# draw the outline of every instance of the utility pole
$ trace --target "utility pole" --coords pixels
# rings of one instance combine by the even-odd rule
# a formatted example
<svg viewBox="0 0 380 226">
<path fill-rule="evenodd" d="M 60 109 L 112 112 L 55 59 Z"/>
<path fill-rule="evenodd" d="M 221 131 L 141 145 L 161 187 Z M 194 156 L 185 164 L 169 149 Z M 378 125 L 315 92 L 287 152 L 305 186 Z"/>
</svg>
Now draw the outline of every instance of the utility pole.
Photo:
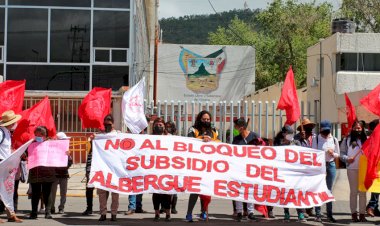
<svg viewBox="0 0 380 226">
<path fill-rule="evenodd" d="M 155 0 L 155 31 L 154 50 L 154 69 L 153 88 L 153 94 L 154 106 L 156 106 L 157 98 L 157 83 L 158 65 L 158 47 L 159 37 L 158 18 L 158 12 L 159 0 Z"/>
<path fill-rule="evenodd" d="M 320 123 L 322 120 L 322 86 L 323 68 L 323 61 L 322 54 L 323 56 L 322 49 L 322 43 L 324 39 L 320 39 L 319 42 L 320 50 L 319 61 L 319 80 L 320 78 L 319 85 L 320 90 L 319 107 L 319 115 Z"/>
</svg>

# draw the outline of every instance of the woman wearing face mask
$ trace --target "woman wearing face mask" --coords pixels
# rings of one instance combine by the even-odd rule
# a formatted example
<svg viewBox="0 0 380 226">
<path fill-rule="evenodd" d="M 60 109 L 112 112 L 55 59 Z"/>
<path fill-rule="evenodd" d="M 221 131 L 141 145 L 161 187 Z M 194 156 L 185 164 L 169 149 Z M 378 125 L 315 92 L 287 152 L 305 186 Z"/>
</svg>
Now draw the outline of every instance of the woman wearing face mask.
<svg viewBox="0 0 380 226">
<path fill-rule="evenodd" d="M 280 146 L 295 145 L 299 146 L 301 145 L 299 141 L 294 139 L 294 131 L 292 127 L 286 124 L 276 136 L 274 139 L 274 146 Z M 298 220 L 300 222 L 306 222 L 305 215 L 304 217 L 303 209 L 295 209 L 297 210 Z M 290 215 L 289 208 L 284 208 L 284 219 L 285 223 L 290 221 Z"/>
<path fill-rule="evenodd" d="M 361 149 L 362 145 L 367 139 L 366 135 L 364 131 L 364 126 L 360 121 L 355 121 L 352 126 L 352 130 L 348 137 L 344 138 L 340 146 L 340 158 L 346 163 L 347 167 L 347 174 L 349 182 L 350 188 L 350 206 L 352 217 L 352 222 L 367 222 L 365 217 L 366 207 L 366 192 L 360 192 L 358 189 L 359 165 L 359 160 L 362 153 Z M 359 195 L 359 219 L 357 213 L 357 199 Z"/>
<path fill-rule="evenodd" d="M 207 111 L 201 111 L 197 116 L 194 126 L 192 126 L 189 130 L 188 137 L 194 137 L 200 139 L 205 142 L 214 141 L 219 141 L 218 138 L 218 134 L 214 128 L 212 128 L 211 123 L 211 115 L 212 114 Z M 190 194 L 187 211 L 186 220 L 189 222 L 193 222 L 192 213 L 199 196 L 198 194 Z M 208 200 L 206 201 L 201 198 L 201 213 L 200 217 L 202 220 L 206 220 L 207 216 L 206 212 L 207 206 L 204 205 L 204 203 L 209 203 Z M 200 196 L 208 199 L 211 197 L 204 196 Z"/>
<path fill-rule="evenodd" d="M 99 221 L 104 221 L 106 220 L 107 208 L 107 202 L 109 195 L 110 192 L 101 189 L 97 189 L 97 193 L 99 198 L 99 205 L 100 215 Z M 119 195 L 120 194 L 111 192 L 111 221 L 116 221 L 117 219 L 117 213 L 119 205 Z M 104 128 L 104 133 L 107 134 L 117 133 L 120 131 L 115 130 L 114 127 L 114 121 L 113 117 L 110 113 L 109 115 L 105 116 L 103 124 L 105 129 Z"/>
<path fill-rule="evenodd" d="M 321 150 L 325 152 L 326 170 L 326 184 L 328 189 L 332 192 L 332 188 L 333 182 L 335 178 L 336 172 L 335 159 L 339 157 L 340 151 L 338 140 L 331 134 L 331 130 L 332 126 L 331 122 L 326 120 L 320 121 L 320 133 L 313 140 L 312 144 L 312 148 L 315 149 Z M 330 222 L 335 223 L 336 221 L 333 216 L 332 207 L 332 202 L 326 203 L 327 219 Z M 321 207 L 315 207 L 316 216 L 315 220 L 318 222 L 322 222 L 321 213 Z"/>
<path fill-rule="evenodd" d="M 154 221 L 158 222 L 160 219 L 160 204 L 166 213 L 166 216 L 165 221 L 171 221 L 170 214 L 170 207 L 172 196 L 173 195 L 166 194 L 162 194 L 154 193 L 152 197 L 153 204 L 155 212 L 155 216 Z M 165 135 L 165 123 L 163 119 L 161 118 L 156 118 L 153 123 L 153 135 Z"/>
<path fill-rule="evenodd" d="M 50 219 L 52 218 L 51 213 L 51 196 L 50 198 L 52 185 L 56 178 L 55 167 L 38 166 L 29 170 L 28 183 L 30 183 L 32 191 L 32 198 L 31 202 L 32 206 L 32 211 L 30 215 L 29 219 L 37 219 L 37 213 L 39 201 L 42 193 L 42 196 L 45 203 L 45 218 Z M 35 129 L 34 133 L 35 137 L 35 142 L 43 142 L 48 140 L 48 129 L 44 126 L 40 126 Z"/>
</svg>

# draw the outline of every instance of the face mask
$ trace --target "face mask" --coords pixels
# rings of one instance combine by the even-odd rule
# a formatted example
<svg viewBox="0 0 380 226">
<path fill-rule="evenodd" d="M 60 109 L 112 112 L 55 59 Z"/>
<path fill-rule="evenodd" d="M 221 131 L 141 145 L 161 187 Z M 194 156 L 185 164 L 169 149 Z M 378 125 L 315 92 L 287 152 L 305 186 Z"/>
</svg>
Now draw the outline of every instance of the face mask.
<svg viewBox="0 0 380 226">
<path fill-rule="evenodd" d="M 292 134 L 286 134 L 285 139 L 288 141 L 292 141 L 294 137 L 294 135 Z"/>
<path fill-rule="evenodd" d="M 104 125 L 105 129 L 105 132 L 108 133 L 112 131 L 112 125 L 110 124 L 106 124 Z"/>
<path fill-rule="evenodd" d="M 37 137 L 39 136 L 35 137 L 35 141 L 38 142 L 43 142 L 44 141 L 43 137 Z"/>
<path fill-rule="evenodd" d="M 174 132 L 174 129 L 172 128 L 167 128 L 167 132 L 171 134 L 175 133 Z"/>
<path fill-rule="evenodd" d="M 321 131 L 320 133 L 325 136 L 329 135 L 330 134 L 330 130 L 324 130 L 326 131 Z"/>
<path fill-rule="evenodd" d="M 160 135 L 164 133 L 164 127 L 156 126 L 154 126 L 153 130 L 153 134 L 158 135 Z"/>
<path fill-rule="evenodd" d="M 233 132 L 234 137 L 239 135 L 240 133 L 238 129 L 234 129 Z"/>
<path fill-rule="evenodd" d="M 311 128 L 306 128 L 308 127 L 304 128 L 305 132 L 305 133 L 310 134 L 311 134 L 313 129 Z"/>
<path fill-rule="evenodd" d="M 204 128 L 209 129 L 207 128 L 211 128 L 211 122 L 201 122 L 201 126 Z"/>
</svg>

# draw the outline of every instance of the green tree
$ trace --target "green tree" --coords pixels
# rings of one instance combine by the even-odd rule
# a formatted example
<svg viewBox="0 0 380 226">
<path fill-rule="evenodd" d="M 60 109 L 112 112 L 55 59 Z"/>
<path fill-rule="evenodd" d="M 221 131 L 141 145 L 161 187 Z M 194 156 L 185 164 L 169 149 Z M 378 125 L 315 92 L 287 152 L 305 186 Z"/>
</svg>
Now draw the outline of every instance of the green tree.
<svg viewBox="0 0 380 226">
<path fill-rule="evenodd" d="M 293 66 L 298 87 L 303 87 L 306 83 L 306 72 L 307 48 L 318 42 L 320 38 L 327 37 L 330 33 L 330 24 L 332 12 L 332 6 L 326 2 L 318 5 L 314 2 L 310 3 L 299 3 L 295 0 L 289 0 L 285 2 L 280 0 L 274 0 L 267 9 L 260 12 L 255 18 L 254 25 L 249 25 L 237 19 L 232 20 L 228 28 L 220 28 L 215 32 L 209 34 L 209 44 L 252 45 L 256 50 L 256 90 L 283 80 L 290 65 Z"/>
<path fill-rule="evenodd" d="M 345 17 L 354 19 L 354 20 L 358 26 L 357 29 L 358 31 L 367 32 L 380 32 L 380 0 L 343 0 L 341 10 L 341 14 Z"/>
</svg>

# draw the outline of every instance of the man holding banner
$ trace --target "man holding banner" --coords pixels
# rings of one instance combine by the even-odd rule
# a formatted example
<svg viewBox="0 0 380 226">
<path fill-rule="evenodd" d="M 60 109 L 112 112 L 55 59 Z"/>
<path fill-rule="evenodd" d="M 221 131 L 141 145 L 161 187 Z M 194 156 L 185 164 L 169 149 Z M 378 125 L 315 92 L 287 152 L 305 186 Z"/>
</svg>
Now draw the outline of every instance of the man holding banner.
<svg viewBox="0 0 380 226">
<path fill-rule="evenodd" d="M 1 162 L 6 159 L 10 156 L 12 152 L 11 149 L 11 135 L 10 130 L 16 126 L 16 122 L 20 120 L 21 116 L 16 114 L 11 110 L 7 111 L 5 111 L 2 115 L 2 117 L 0 123 L 0 162 Z M 13 197 L 14 187 L 14 183 L 13 186 L 9 186 L 13 188 L 11 199 L 8 194 L 5 194 L 1 191 L 0 197 L 1 195 L 1 199 L 3 202 L 6 195 L 7 195 L 7 199 L 12 202 L 10 203 L 12 204 L 6 204 L 7 202 L 2 203 L 6 208 L 9 223 L 10 222 L 22 222 L 22 220 L 18 218 L 15 214 L 14 209 Z M 11 178 L 13 173 L 10 173 L 7 178 Z M 15 175 L 17 171 L 17 169 L 16 171 L 13 175 L 14 177 Z M 13 184 L 14 182 L 14 178 L 13 179 Z M 12 183 L 11 181 L 8 182 Z M 6 169 L 3 170 L 6 171 Z"/>
</svg>

